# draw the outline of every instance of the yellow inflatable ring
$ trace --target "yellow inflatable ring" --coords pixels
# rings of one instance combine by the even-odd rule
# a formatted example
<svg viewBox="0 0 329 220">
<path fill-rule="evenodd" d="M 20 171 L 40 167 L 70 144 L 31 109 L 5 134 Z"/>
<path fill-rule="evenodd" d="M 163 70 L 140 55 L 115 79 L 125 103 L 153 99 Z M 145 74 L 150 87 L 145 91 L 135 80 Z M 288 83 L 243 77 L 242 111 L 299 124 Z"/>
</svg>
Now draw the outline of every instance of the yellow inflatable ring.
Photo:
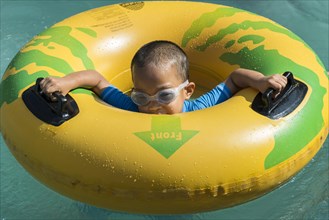
<svg viewBox="0 0 329 220">
<path fill-rule="evenodd" d="M 188 2 L 165 2 L 140 2 L 111 5 L 90 10 L 61 21 L 35 37 L 20 50 L 6 70 L 1 83 L 1 132 L 11 152 L 17 159 L 35 178 L 56 191 L 71 198 L 101 207 L 129 212 L 148 213 L 190 213 L 224 208 L 254 199 L 273 189 L 289 179 L 307 164 L 320 148 L 328 134 L 328 77 L 322 63 L 310 47 L 292 32 L 270 20 L 243 10 L 215 4 Z M 75 71 L 86 69 L 96 69 L 121 90 L 128 92 L 132 87 L 130 62 L 134 54 L 143 44 L 157 39 L 170 40 L 180 45 L 188 54 L 191 65 L 191 80 L 197 83 L 199 94 L 210 89 L 227 77 L 230 72 L 239 67 L 258 70 L 266 75 L 291 71 L 298 80 L 306 85 L 308 89 L 304 98 L 297 108 L 287 115 L 277 119 L 268 118 L 254 111 L 251 106 L 257 92 L 252 89 L 245 89 L 221 105 L 198 111 L 173 115 L 150 115 L 125 111 L 104 104 L 88 90 L 78 89 L 70 93 L 81 110 L 76 116 L 56 127 L 41 121 L 30 112 L 22 100 L 22 93 L 34 84 L 37 78 L 51 75 L 60 77 Z"/>
</svg>

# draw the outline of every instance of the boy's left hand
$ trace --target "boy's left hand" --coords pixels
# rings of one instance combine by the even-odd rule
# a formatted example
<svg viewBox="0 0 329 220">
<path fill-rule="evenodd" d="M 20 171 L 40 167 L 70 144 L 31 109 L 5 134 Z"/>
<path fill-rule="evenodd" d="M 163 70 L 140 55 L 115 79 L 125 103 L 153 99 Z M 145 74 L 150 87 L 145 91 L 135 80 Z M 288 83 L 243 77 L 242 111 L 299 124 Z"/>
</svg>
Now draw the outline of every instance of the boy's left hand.
<svg viewBox="0 0 329 220">
<path fill-rule="evenodd" d="M 256 86 L 258 90 L 262 93 L 264 93 L 268 88 L 272 88 L 275 90 L 274 97 L 274 98 L 278 96 L 283 89 L 284 89 L 287 84 L 287 78 L 284 76 L 279 74 L 275 74 L 275 75 L 268 76 L 264 76 L 259 79 L 256 83 Z"/>
</svg>

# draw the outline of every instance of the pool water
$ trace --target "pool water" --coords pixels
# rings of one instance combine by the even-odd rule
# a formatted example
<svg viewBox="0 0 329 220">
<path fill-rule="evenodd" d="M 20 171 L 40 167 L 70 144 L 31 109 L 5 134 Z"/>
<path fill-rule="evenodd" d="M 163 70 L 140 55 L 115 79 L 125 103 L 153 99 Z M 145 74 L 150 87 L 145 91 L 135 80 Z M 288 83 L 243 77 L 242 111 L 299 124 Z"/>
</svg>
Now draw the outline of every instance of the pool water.
<svg viewBox="0 0 329 220">
<path fill-rule="evenodd" d="M 1 200 L 0 215 L 1 219 L 140 219 L 144 220 L 149 219 L 278 219 L 282 220 L 293 219 L 315 219 L 322 220 L 329 219 L 329 139 L 327 139 L 319 152 L 306 167 L 287 183 L 268 194 L 253 201 L 231 208 L 209 212 L 187 215 L 137 215 L 118 212 L 98 208 L 66 198 L 42 185 L 30 176 L 18 163 L 9 151 L 1 136 L 0 142 L 1 146 L 0 158 L 1 162 Z M 44 0 L 32 1 L 28 0 L 14 1 L 1 0 L 0 4 L 1 10 L 1 75 L 3 74 L 7 66 L 18 50 L 34 36 L 55 23 L 79 12 L 100 6 L 117 3 L 125 1 L 99 1 L 95 0 L 83 1 L 76 0 L 58 1 Z M 218 1 L 204 1 L 241 8 L 269 18 L 281 24 L 294 32 L 307 42 L 319 56 L 328 71 L 328 52 L 329 30 L 328 13 L 329 9 L 328 0 L 248 0 L 220 0 Z"/>
</svg>

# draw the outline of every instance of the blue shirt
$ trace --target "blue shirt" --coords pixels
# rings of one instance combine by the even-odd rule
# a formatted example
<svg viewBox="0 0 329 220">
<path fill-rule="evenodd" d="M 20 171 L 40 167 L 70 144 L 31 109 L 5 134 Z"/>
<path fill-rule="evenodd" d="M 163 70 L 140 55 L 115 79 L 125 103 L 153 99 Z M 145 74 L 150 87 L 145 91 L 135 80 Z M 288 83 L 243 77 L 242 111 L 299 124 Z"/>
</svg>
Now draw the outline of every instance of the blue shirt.
<svg viewBox="0 0 329 220">
<path fill-rule="evenodd" d="M 228 99 L 233 95 L 225 83 L 221 83 L 210 91 L 199 97 L 193 100 L 185 100 L 182 112 L 187 112 L 194 111 L 206 108 L 211 107 L 218 104 L 223 102 Z M 115 107 L 126 110 L 130 111 L 139 112 L 138 107 L 132 100 L 131 97 L 125 94 L 115 87 L 111 85 L 103 90 L 100 97 L 103 101 Z"/>
</svg>

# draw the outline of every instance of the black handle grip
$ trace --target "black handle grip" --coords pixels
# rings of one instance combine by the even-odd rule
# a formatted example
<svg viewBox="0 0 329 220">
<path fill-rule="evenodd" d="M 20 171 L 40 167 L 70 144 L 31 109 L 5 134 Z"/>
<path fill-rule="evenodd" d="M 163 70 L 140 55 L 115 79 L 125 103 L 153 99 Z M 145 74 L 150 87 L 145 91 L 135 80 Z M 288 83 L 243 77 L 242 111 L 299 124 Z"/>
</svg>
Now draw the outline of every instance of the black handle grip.
<svg viewBox="0 0 329 220">
<path fill-rule="evenodd" d="M 72 109 L 68 103 L 68 102 L 67 98 L 58 91 L 52 93 L 51 96 L 53 96 L 53 98 L 43 92 L 40 85 L 41 81 L 45 78 L 39 78 L 36 80 L 36 84 L 35 88 L 37 93 L 44 98 L 47 102 L 51 103 L 55 103 L 53 105 L 49 105 L 49 106 L 56 114 L 64 119 L 67 119 L 69 116 L 69 112 L 68 110 Z"/>
<path fill-rule="evenodd" d="M 79 109 L 74 99 L 68 94 L 64 96 L 59 92 L 52 93 L 53 99 L 43 92 L 40 86 L 40 84 L 43 78 L 38 78 L 35 85 L 24 91 L 22 97 L 25 104 L 28 108 L 36 117 L 45 122 L 53 125 L 58 126 L 64 122 L 70 119 L 79 113 Z"/>
<path fill-rule="evenodd" d="M 275 91 L 272 87 L 268 89 L 262 94 L 259 92 L 253 101 L 251 106 L 253 110 L 263 115 L 272 119 L 277 119 L 285 116 L 292 112 L 301 103 L 304 98 L 306 94 L 308 89 L 306 85 L 300 81 L 296 80 L 291 72 L 288 71 L 282 74 L 287 78 L 287 83 L 286 87 L 282 90 L 278 96 L 274 98 L 273 95 Z"/>
<path fill-rule="evenodd" d="M 278 104 L 277 102 L 282 99 L 283 96 L 291 89 L 294 84 L 295 86 L 295 80 L 292 73 L 288 71 L 282 74 L 287 78 L 287 84 L 285 88 L 280 93 L 277 97 L 274 98 L 274 94 L 276 90 L 272 88 L 268 88 L 262 95 L 262 99 L 263 107 L 265 111 L 269 111 L 277 104 Z"/>
</svg>

